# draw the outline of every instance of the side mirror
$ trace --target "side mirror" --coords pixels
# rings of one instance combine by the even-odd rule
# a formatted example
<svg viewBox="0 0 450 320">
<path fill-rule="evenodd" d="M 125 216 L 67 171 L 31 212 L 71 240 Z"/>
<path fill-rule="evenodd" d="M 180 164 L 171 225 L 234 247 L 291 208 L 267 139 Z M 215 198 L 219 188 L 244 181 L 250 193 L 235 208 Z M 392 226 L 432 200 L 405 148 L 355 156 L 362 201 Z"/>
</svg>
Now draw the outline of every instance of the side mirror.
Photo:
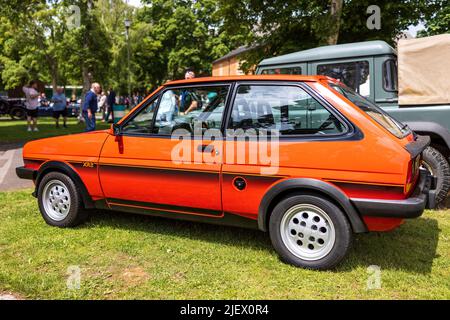
<svg viewBox="0 0 450 320">
<path fill-rule="evenodd" d="M 122 134 L 122 129 L 120 125 L 116 124 L 112 124 L 111 127 L 112 134 L 115 136 L 118 136 Z"/>
</svg>

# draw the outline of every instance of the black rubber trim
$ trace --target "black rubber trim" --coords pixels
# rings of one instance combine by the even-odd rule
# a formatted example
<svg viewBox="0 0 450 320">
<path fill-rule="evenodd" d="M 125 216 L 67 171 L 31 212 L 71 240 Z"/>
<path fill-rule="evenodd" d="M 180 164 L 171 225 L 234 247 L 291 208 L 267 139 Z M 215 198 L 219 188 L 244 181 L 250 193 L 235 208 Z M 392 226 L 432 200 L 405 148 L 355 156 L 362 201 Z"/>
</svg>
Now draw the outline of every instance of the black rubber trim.
<svg viewBox="0 0 450 320">
<path fill-rule="evenodd" d="M 172 210 L 182 212 L 186 212 L 186 214 L 192 213 L 193 214 L 201 214 L 213 217 L 219 217 L 222 215 L 222 211 L 191 207 L 171 205 L 146 202 L 127 200 L 112 198 L 108 198 L 107 203 L 111 206 L 136 206 L 141 207 L 145 210 L 164 211 L 168 211 Z"/>
<path fill-rule="evenodd" d="M 426 208 L 432 209 L 436 207 L 435 199 L 435 194 L 434 190 L 430 190 L 434 187 L 433 177 L 425 170 L 421 168 L 419 181 L 417 186 L 411 197 L 404 200 L 391 200 L 369 199 L 350 199 L 362 216 L 386 217 L 391 218 L 405 218 L 407 219 L 420 217 L 425 209 Z"/>
<path fill-rule="evenodd" d="M 108 204 L 103 200 L 95 201 L 96 208 L 136 214 L 153 216 L 172 219 L 213 224 L 217 225 L 230 226 L 252 229 L 258 229 L 257 221 L 249 218 L 225 212 L 222 216 L 218 217 L 210 216 L 202 216 L 198 215 L 177 213 L 169 212 L 159 209 L 142 208 L 121 206 L 112 204 Z"/>
<path fill-rule="evenodd" d="M 428 136 L 423 136 L 417 135 L 415 141 L 408 143 L 405 147 L 406 150 L 410 153 L 411 157 L 411 158 L 415 158 L 418 155 L 423 152 L 424 149 L 430 145 L 431 141 L 430 137 Z"/>
<path fill-rule="evenodd" d="M 268 210 L 273 200 L 282 193 L 288 191 L 302 190 L 319 192 L 325 194 L 339 204 L 344 210 L 355 233 L 363 233 L 368 231 L 367 227 L 361 218 L 348 197 L 341 191 L 332 185 L 321 180 L 306 178 L 295 178 L 293 179 L 285 180 L 277 184 L 267 191 L 260 204 L 258 214 L 258 228 L 263 231 L 267 231 L 267 218 L 270 213 Z"/>
<path fill-rule="evenodd" d="M 23 167 L 17 167 L 16 170 L 16 174 L 19 178 L 24 179 L 30 180 L 34 180 L 36 176 L 37 171 L 33 169 L 22 166 Z"/>
<path fill-rule="evenodd" d="M 426 198 L 421 196 L 420 197 L 410 198 L 403 200 L 389 200 L 367 199 L 352 199 L 352 201 L 360 213 L 364 216 L 382 217 L 395 218 L 416 218 L 422 215 L 425 208 Z"/>
<path fill-rule="evenodd" d="M 82 200 L 85 208 L 90 209 L 95 208 L 95 205 L 91 197 L 88 192 L 86 187 L 79 176 L 67 163 L 56 161 L 50 161 L 43 164 L 38 171 L 36 178 L 36 184 L 35 182 L 36 187 L 35 192 L 32 194 L 36 197 L 39 184 L 42 179 L 47 173 L 52 172 L 61 172 L 65 174 L 71 178 L 79 189 L 81 193 Z"/>
</svg>

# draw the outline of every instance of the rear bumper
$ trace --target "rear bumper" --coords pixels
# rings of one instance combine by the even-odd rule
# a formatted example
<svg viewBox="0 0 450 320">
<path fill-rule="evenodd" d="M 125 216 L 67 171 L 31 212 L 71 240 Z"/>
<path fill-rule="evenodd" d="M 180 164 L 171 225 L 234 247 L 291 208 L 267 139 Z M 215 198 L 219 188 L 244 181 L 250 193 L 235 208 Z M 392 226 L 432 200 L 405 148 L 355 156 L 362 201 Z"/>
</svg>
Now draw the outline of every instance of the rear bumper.
<svg viewBox="0 0 450 320">
<path fill-rule="evenodd" d="M 351 201 L 362 216 L 366 216 L 392 218 L 399 218 L 404 219 L 420 217 L 425 209 L 432 209 L 436 207 L 435 198 L 436 179 L 425 170 L 421 168 L 420 173 L 419 181 L 411 197 L 403 200 L 391 200 L 369 199 L 353 198 Z"/>
<path fill-rule="evenodd" d="M 16 170 L 16 174 L 19 178 L 24 179 L 32 180 L 36 177 L 35 173 L 37 172 L 36 170 L 24 167 L 17 167 Z"/>
</svg>

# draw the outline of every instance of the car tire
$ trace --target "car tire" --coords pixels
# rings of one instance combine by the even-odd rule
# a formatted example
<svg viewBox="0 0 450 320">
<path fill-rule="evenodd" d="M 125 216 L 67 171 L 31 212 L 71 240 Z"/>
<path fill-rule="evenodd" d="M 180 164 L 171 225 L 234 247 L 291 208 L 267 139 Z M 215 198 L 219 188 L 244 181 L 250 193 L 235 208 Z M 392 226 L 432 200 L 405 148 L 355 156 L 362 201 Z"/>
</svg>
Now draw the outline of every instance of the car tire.
<svg viewBox="0 0 450 320">
<path fill-rule="evenodd" d="M 13 107 L 10 111 L 10 113 L 9 113 L 12 120 L 22 120 L 26 118 L 26 112 L 23 108 L 17 107 Z"/>
<path fill-rule="evenodd" d="M 333 203 L 321 197 L 313 195 L 292 195 L 279 202 L 272 211 L 269 222 L 269 231 L 272 244 L 278 254 L 283 261 L 298 267 L 321 270 L 332 269 L 342 261 L 350 250 L 352 241 L 352 229 L 344 213 Z"/>
<path fill-rule="evenodd" d="M 422 166 L 430 172 L 433 176 L 437 177 L 436 194 L 436 203 L 439 204 L 443 202 L 447 197 L 448 193 L 450 189 L 450 167 L 449 163 L 445 157 L 436 149 L 432 147 L 428 147 L 423 151 L 422 158 Z"/>
<path fill-rule="evenodd" d="M 38 196 L 38 203 L 40 211 L 46 223 L 52 226 L 64 228 L 77 226 L 85 221 L 88 216 L 87 210 L 84 208 L 81 197 L 81 193 L 71 178 L 64 174 L 59 172 L 52 172 L 45 175 L 42 179 L 39 184 L 37 196 Z"/>
</svg>

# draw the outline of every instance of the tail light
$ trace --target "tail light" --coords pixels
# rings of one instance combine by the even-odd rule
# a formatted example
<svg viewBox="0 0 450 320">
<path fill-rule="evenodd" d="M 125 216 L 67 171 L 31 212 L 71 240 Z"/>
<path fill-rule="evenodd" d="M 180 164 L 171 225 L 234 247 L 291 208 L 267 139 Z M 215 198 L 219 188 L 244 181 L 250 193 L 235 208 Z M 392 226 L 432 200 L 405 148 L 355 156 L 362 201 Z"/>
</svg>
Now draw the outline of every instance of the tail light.
<svg viewBox="0 0 450 320">
<path fill-rule="evenodd" d="M 414 187 L 419 175 L 419 169 L 422 161 L 421 154 L 419 154 L 419 155 L 409 161 L 408 166 L 406 183 L 404 191 L 405 195 L 409 195 L 413 188 Z"/>
</svg>

